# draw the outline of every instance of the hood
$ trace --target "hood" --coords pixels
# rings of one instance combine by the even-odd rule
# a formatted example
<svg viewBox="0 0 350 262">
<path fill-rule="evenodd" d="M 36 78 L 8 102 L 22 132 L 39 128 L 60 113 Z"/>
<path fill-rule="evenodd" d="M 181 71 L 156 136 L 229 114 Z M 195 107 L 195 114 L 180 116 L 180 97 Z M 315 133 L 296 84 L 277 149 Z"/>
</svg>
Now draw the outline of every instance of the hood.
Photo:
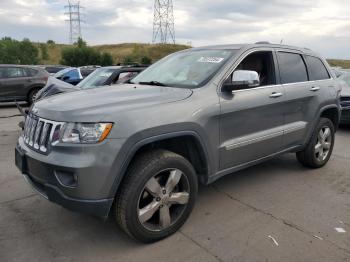
<svg viewBox="0 0 350 262">
<path fill-rule="evenodd" d="M 119 113 L 123 111 L 146 107 L 165 103 L 169 103 L 185 99 L 192 95 L 192 90 L 189 89 L 129 84 L 110 86 L 95 89 L 91 89 L 57 95 L 37 102 L 32 109 L 33 113 L 43 118 L 56 121 L 79 122 L 113 121 L 117 119 Z"/>
<path fill-rule="evenodd" d="M 41 89 L 38 93 L 36 97 L 36 101 L 58 94 L 62 93 L 76 91 L 81 89 L 70 84 L 55 78 L 55 77 L 50 76 L 44 88 Z"/>
</svg>

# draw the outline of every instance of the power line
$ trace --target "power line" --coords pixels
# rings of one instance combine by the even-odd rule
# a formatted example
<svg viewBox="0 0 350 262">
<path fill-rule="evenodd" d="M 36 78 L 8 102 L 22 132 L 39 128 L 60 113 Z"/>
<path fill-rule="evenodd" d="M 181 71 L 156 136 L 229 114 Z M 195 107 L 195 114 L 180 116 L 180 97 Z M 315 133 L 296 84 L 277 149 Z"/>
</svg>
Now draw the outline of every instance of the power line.
<svg viewBox="0 0 350 262">
<path fill-rule="evenodd" d="M 175 44 L 175 30 L 173 10 L 173 4 L 172 0 L 155 0 L 154 5 L 154 11 L 153 34 L 153 44 L 158 42 L 164 44 L 171 43 Z"/>
<path fill-rule="evenodd" d="M 78 39 L 82 37 L 81 26 L 83 22 L 82 18 L 82 14 L 81 12 L 83 8 L 80 4 L 80 2 L 72 2 L 68 0 L 68 5 L 65 6 L 65 15 L 69 18 L 65 21 L 69 22 L 69 27 L 70 25 L 69 32 L 69 41 L 71 44 L 75 43 Z"/>
</svg>

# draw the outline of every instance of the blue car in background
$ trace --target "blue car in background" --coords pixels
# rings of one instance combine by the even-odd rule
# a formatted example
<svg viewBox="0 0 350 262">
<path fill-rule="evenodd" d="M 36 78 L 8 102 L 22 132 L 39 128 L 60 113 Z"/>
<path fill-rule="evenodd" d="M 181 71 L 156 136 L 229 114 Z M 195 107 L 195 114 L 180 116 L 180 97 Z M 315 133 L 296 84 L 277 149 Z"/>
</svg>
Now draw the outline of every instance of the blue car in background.
<svg viewBox="0 0 350 262">
<path fill-rule="evenodd" d="M 68 83 L 72 85 L 76 85 L 81 82 L 84 78 L 91 74 L 96 68 L 94 67 L 79 68 L 69 67 L 70 68 L 66 68 L 58 72 L 54 75 L 54 77 L 60 80 Z"/>
</svg>

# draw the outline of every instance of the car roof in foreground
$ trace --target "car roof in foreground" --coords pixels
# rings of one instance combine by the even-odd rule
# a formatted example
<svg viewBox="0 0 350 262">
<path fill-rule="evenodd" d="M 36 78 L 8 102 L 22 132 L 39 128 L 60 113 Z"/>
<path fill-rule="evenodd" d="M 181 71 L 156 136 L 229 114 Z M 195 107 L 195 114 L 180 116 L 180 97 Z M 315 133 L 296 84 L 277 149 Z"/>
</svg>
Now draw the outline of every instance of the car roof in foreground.
<svg viewBox="0 0 350 262">
<path fill-rule="evenodd" d="M 238 44 L 218 45 L 206 46 L 200 47 L 196 47 L 189 50 L 203 50 L 207 49 L 218 50 L 241 50 L 243 51 L 255 48 L 268 48 L 288 50 L 301 52 L 302 53 L 312 55 L 319 56 L 318 54 L 307 48 L 302 48 L 293 46 L 277 44 L 263 43 L 258 43 L 254 44 Z"/>
</svg>

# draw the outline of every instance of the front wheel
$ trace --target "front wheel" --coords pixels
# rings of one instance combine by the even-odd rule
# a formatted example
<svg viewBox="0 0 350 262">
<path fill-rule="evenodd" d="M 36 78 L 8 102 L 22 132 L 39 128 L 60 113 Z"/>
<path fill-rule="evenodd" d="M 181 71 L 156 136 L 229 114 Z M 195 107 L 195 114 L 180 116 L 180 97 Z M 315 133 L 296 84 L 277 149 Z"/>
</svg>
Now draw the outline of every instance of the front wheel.
<svg viewBox="0 0 350 262">
<path fill-rule="evenodd" d="M 39 91 L 39 89 L 35 89 L 31 91 L 28 96 L 28 101 L 29 105 L 31 105 L 35 102 L 37 95 Z"/>
<path fill-rule="evenodd" d="M 335 129 L 333 123 L 330 119 L 326 118 L 321 118 L 309 142 L 309 143 L 303 151 L 297 153 L 297 158 L 304 166 L 314 168 L 318 168 L 322 167 L 327 164 L 331 156 L 333 150 L 335 138 Z"/>
<path fill-rule="evenodd" d="M 117 222 L 126 233 L 138 240 L 147 243 L 158 241 L 176 232 L 185 222 L 189 216 L 193 208 L 198 190 L 197 176 L 193 167 L 186 159 L 175 153 L 163 150 L 156 150 L 142 155 L 135 160 L 127 174 L 116 197 L 116 214 Z"/>
</svg>

